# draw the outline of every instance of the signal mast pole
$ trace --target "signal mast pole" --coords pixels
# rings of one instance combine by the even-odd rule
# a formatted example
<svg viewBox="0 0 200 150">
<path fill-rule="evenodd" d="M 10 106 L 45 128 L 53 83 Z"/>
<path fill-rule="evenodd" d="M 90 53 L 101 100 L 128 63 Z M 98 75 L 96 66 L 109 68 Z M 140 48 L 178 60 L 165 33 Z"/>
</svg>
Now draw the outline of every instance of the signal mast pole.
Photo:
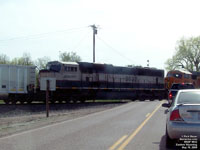
<svg viewBox="0 0 200 150">
<path fill-rule="evenodd" d="M 95 61 L 95 36 L 97 33 L 97 27 L 94 25 L 96 24 L 90 26 L 93 30 L 93 64 Z"/>
</svg>

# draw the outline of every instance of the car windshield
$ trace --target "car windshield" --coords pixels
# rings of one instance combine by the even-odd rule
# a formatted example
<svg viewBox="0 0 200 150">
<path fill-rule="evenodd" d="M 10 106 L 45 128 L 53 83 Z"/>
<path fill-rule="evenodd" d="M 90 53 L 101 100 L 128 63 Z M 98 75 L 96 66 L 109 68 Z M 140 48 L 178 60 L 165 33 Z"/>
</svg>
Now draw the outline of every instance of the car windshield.
<svg viewBox="0 0 200 150">
<path fill-rule="evenodd" d="M 195 91 L 194 91 L 192 92 L 181 92 L 178 98 L 178 99 L 177 103 L 180 104 L 182 103 L 187 104 L 200 104 L 200 92 L 198 91 L 199 92 Z"/>
</svg>

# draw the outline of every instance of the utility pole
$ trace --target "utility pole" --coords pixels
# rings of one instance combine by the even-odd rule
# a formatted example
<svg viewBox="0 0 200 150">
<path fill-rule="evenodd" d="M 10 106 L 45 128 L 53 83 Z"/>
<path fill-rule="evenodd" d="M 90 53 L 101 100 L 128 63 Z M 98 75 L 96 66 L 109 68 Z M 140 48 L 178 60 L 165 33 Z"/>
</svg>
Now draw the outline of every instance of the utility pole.
<svg viewBox="0 0 200 150">
<path fill-rule="evenodd" d="M 93 64 L 95 61 L 95 36 L 97 33 L 97 27 L 95 25 L 94 23 L 94 25 L 90 25 L 90 26 L 93 30 Z"/>
</svg>

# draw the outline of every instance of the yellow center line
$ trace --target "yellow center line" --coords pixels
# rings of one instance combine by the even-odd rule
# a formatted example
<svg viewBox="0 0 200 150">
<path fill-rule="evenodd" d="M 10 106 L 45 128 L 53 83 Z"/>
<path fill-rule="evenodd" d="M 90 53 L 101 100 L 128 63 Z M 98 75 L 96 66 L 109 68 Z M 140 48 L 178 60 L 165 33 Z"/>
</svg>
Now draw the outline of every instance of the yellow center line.
<svg viewBox="0 0 200 150">
<path fill-rule="evenodd" d="M 120 138 L 117 142 L 110 147 L 109 150 L 114 150 L 125 138 L 126 140 L 127 135 L 124 135 L 124 136 Z"/>
<path fill-rule="evenodd" d="M 149 112 L 146 116 L 146 119 L 150 114 Z"/>
<path fill-rule="evenodd" d="M 122 144 L 117 150 L 123 150 L 129 143 L 136 135 L 143 127 L 148 121 L 155 113 L 161 106 L 163 102 L 160 102 L 162 103 L 158 105 L 155 109 L 148 117 L 149 118 L 146 118 L 140 126 L 129 136 L 127 140 L 123 141 L 125 142 L 123 143 Z"/>
</svg>

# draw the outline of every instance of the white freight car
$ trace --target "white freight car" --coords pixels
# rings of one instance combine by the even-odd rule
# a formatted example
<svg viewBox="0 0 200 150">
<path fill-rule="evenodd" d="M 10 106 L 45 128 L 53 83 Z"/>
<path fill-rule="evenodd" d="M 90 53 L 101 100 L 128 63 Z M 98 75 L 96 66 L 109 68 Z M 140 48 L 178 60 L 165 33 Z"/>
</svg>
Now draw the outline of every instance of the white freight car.
<svg viewBox="0 0 200 150">
<path fill-rule="evenodd" d="M 35 85 L 36 81 L 35 66 L 26 66 L 14 65 L 10 65 L 0 64 L 0 99 L 5 101 L 7 103 L 11 102 L 11 100 L 9 100 L 9 97 L 16 97 L 16 95 L 28 94 L 29 92 L 33 92 L 34 90 Z"/>
</svg>

